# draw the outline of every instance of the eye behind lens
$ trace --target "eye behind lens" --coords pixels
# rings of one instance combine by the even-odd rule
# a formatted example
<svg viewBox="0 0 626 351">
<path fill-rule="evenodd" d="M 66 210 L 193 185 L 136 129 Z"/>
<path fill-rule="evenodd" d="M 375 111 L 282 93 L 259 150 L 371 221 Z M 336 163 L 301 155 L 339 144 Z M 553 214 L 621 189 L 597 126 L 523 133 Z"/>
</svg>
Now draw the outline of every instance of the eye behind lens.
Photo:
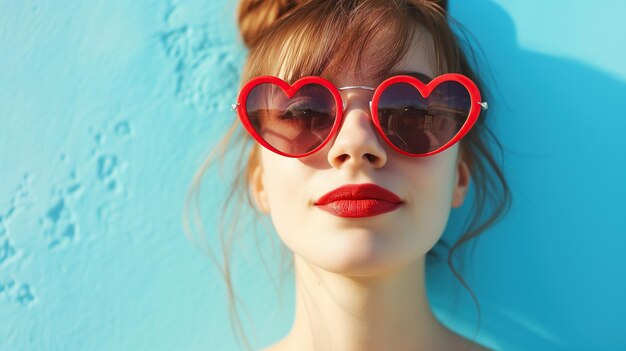
<svg viewBox="0 0 626 351">
<path fill-rule="evenodd" d="M 336 115 L 336 108 L 335 97 L 326 87 L 316 84 L 309 84 L 302 86 L 290 99 L 282 89 L 272 84 L 259 84 L 250 91 L 246 105 L 250 122 L 261 139 L 275 149 L 285 154 L 292 155 L 300 155 L 305 154 L 315 149 L 325 141 L 333 127 Z"/>
<path fill-rule="evenodd" d="M 412 154 L 425 154 L 440 148 L 451 140 L 458 133 L 468 117 L 471 105 L 471 98 L 466 88 L 458 82 L 451 81 L 441 83 L 431 93 L 428 98 L 424 98 L 416 87 L 404 82 L 394 84 L 387 87 L 379 97 L 377 107 L 377 114 L 381 128 L 386 137 L 394 146 L 403 151 Z"/>
</svg>

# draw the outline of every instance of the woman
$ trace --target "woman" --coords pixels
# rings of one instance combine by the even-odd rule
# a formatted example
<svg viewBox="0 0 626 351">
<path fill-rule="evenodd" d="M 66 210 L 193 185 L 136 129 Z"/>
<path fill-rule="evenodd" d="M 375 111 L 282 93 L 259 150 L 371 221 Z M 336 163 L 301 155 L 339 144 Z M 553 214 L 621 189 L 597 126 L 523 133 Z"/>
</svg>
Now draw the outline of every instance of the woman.
<svg viewBox="0 0 626 351">
<path fill-rule="evenodd" d="M 482 210 L 488 185 L 498 182 L 504 190 L 494 213 L 483 223 L 469 230 L 450 249 L 447 262 L 457 277 L 465 284 L 452 265 L 451 254 L 461 244 L 478 235 L 502 215 L 509 200 L 508 187 L 485 143 L 486 96 L 450 28 L 444 1 L 350 0 L 327 1 L 243 0 L 239 7 L 239 23 L 242 37 L 250 52 L 243 71 L 241 88 L 234 109 L 247 134 L 243 138 L 254 141 L 246 168 L 246 186 L 256 208 L 271 219 L 281 240 L 292 254 L 296 286 L 295 321 L 288 335 L 264 350 L 488 350 L 481 345 L 458 334 L 439 322 L 431 310 L 425 288 L 425 261 L 443 234 L 451 208 L 460 207 L 465 199 L 471 179 L 476 185 L 476 206 Z M 196 187 L 206 168 L 206 163 L 196 177 Z M 489 166 L 495 171 L 496 180 L 487 173 Z M 425 87 L 433 78 L 438 81 Z"/>
</svg>

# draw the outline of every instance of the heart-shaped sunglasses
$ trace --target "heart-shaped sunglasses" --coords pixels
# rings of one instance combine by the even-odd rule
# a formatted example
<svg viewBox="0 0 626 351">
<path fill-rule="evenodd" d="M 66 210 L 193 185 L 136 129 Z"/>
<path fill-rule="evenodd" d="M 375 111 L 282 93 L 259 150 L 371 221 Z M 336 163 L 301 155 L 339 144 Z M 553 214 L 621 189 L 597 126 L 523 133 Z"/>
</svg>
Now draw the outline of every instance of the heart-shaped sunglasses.
<svg viewBox="0 0 626 351">
<path fill-rule="evenodd" d="M 390 147 L 402 154 L 413 157 L 421 157 L 436 154 L 450 147 L 466 135 L 475 123 L 481 110 L 488 107 L 487 102 L 482 102 L 479 90 L 472 80 L 462 74 L 448 73 L 436 77 L 426 84 L 415 77 L 407 75 L 396 75 L 385 80 L 375 88 L 366 86 L 352 86 L 337 88 L 330 81 L 318 76 L 303 77 L 291 85 L 274 76 L 262 76 L 251 79 L 240 90 L 237 103 L 232 105 L 232 110 L 236 111 L 243 125 L 255 140 L 269 150 L 287 157 L 302 157 L 310 155 L 324 147 L 338 131 L 341 125 L 345 106 L 339 91 L 350 89 L 363 89 L 375 92 L 369 104 L 371 115 L 377 131 Z"/>
</svg>

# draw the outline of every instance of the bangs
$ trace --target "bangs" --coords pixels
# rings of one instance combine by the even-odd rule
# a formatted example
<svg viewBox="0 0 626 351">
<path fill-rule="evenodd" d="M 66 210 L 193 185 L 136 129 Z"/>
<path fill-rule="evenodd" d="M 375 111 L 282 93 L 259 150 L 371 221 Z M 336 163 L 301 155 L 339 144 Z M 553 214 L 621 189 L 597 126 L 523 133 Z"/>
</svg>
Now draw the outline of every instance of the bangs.
<svg viewBox="0 0 626 351">
<path fill-rule="evenodd" d="M 354 69 L 351 73 L 360 79 L 369 78 L 379 81 L 386 77 L 405 56 L 413 41 L 419 22 L 415 17 L 415 11 L 405 7 L 398 7 L 376 1 L 327 1 L 321 5 L 317 3 L 311 6 L 303 5 L 291 14 L 277 22 L 263 37 L 259 44 L 251 50 L 248 65 L 244 70 L 246 76 L 241 78 L 246 81 L 256 76 L 267 75 L 274 75 L 291 84 L 300 77 L 313 75 L 327 78 Z M 370 69 L 366 72 L 362 71 L 363 62 L 367 62 Z"/>
</svg>

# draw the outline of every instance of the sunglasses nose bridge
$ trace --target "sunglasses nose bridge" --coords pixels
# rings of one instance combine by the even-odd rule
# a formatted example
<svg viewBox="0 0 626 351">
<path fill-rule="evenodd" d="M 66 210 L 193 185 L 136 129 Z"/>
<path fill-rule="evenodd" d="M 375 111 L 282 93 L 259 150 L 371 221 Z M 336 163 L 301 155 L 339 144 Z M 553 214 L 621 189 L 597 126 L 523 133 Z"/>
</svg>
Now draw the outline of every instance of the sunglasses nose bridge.
<svg viewBox="0 0 626 351">
<path fill-rule="evenodd" d="M 364 86 L 358 85 L 360 86 L 351 86 L 341 87 L 337 89 L 341 92 L 350 89 L 357 89 L 371 91 L 372 93 L 376 90 L 374 89 L 376 88 L 368 86 Z M 345 111 L 347 107 L 347 103 L 343 97 L 342 98 L 342 109 L 345 113 Z M 372 101 L 371 98 L 368 102 L 369 112 L 370 110 L 370 117 L 372 114 Z"/>
</svg>

